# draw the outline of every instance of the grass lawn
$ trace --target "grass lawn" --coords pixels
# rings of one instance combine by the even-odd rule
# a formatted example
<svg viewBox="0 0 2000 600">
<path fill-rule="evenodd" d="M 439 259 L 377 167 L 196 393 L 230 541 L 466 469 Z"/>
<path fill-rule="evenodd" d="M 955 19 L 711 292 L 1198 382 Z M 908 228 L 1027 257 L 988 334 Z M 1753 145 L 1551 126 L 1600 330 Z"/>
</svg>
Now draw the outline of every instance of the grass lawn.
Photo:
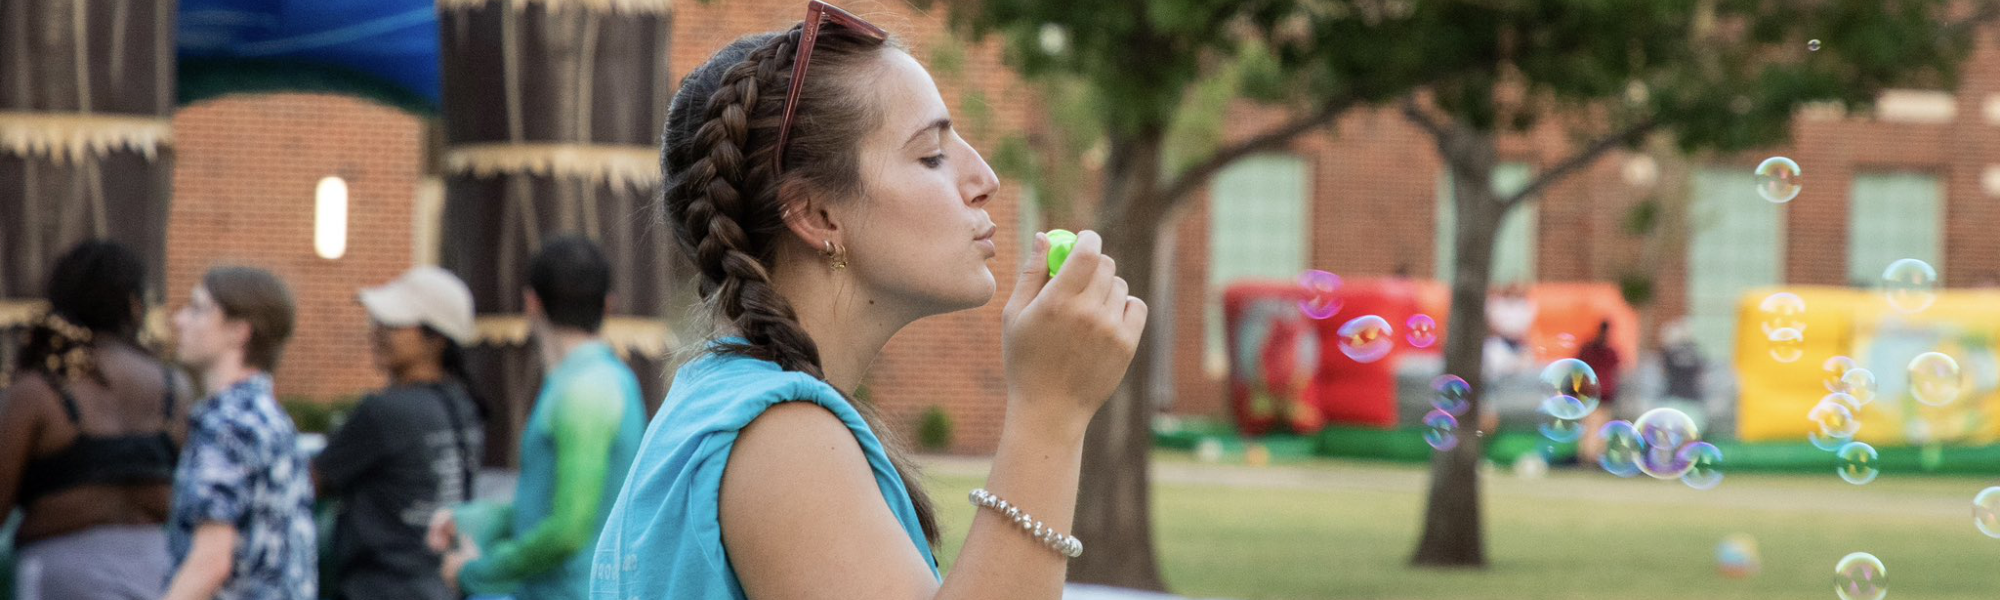
<svg viewBox="0 0 2000 600">
<path fill-rule="evenodd" d="M 1414 570 L 1405 565 L 1417 536 L 1427 474 L 1417 466 L 1327 461 L 1262 468 L 1198 464 L 1170 452 L 1155 461 L 1154 514 L 1160 557 L 1171 592 L 1198 598 L 1549 599 L 1833 599 L 1833 566 L 1843 555 L 1862 550 L 1880 557 L 1889 571 L 1890 598 L 1989 600 L 2000 597 L 2000 541 L 1980 535 L 1971 522 L 1971 498 L 1995 480 L 1886 473 L 1868 486 L 1849 485 L 1834 475 L 1731 475 L 1716 490 L 1696 491 L 1672 480 L 1618 479 L 1598 471 L 1568 470 L 1530 481 L 1502 472 L 1484 478 L 1489 567 L 1479 571 Z M 929 488 L 938 500 L 946 533 L 940 560 L 948 567 L 973 513 L 963 494 L 984 481 L 980 468 L 933 468 Z M 1716 573 L 1715 546 L 1733 532 L 1754 535 L 1762 556 L 1762 573 L 1746 579 L 1727 579 Z"/>
</svg>

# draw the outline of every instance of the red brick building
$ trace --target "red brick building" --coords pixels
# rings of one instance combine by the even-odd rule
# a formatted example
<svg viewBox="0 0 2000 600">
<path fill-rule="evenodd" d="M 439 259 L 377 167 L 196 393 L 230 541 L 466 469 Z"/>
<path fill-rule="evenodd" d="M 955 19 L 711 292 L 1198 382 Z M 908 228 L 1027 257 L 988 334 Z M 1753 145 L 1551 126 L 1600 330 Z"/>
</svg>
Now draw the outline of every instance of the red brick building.
<svg viewBox="0 0 2000 600">
<path fill-rule="evenodd" d="M 2000 54 L 1985 35 L 1957 93 L 1891 93 L 1875 115 L 1808 114 L 1799 118 L 1791 146 L 1737 156 L 1679 158 L 1614 155 L 1541 196 L 1501 242 L 1509 277 L 1549 281 L 1648 279 L 1658 319 L 1688 314 L 1699 332 L 1730 327 L 1725 308 L 1746 285 L 1846 284 L 1889 253 L 1931 259 L 1951 287 L 2000 280 L 2000 208 Z M 364 317 L 352 300 L 356 288 L 387 280 L 425 256 L 434 239 L 436 197 L 425 118 L 346 97 L 282 94 L 226 97 L 183 108 L 174 120 L 177 154 L 174 203 L 169 233 L 170 289 L 180 296 L 209 263 L 241 262 L 274 268 L 290 281 L 301 298 L 300 332 L 278 376 L 280 394 L 337 400 L 382 383 L 368 362 Z M 1260 268 L 1331 270 L 1346 277 L 1433 276 L 1440 269 L 1441 166 L 1428 138 L 1392 111 L 1362 110 L 1294 143 L 1287 153 L 1257 158 L 1218 179 L 1206 196 L 1189 200 L 1173 232 L 1172 299 L 1155 299 L 1155 326 L 1172 324 L 1173 411 L 1184 414 L 1221 415 L 1223 390 L 1211 313 L 1221 284 L 1243 272 L 1217 252 L 1238 229 L 1292 213 L 1298 231 L 1284 230 L 1298 262 Z M 1004 403 L 999 318 L 1021 247 L 1004 243 L 994 267 L 1002 289 L 988 307 L 920 322 L 895 338 L 872 372 L 869 388 L 892 422 L 908 427 L 930 406 L 942 407 L 956 424 L 955 451 L 988 452 L 995 446 Z M 904 3 L 857 2 L 848 7 L 893 31 L 929 66 L 972 143 L 991 154 L 1000 139 L 1033 125 L 1032 91 L 1004 67 L 992 43 L 971 46 L 946 34 L 941 14 L 919 14 Z M 777 28 L 798 18 L 796 1 L 760 0 L 680 4 L 674 17 L 673 74 L 677 79 L 740 34 Z M 349 251 L 339 260 L 320 259 L 312 251 L 313 188 L 326 176 L 342 176 L 350 188 Z M 1649 241 L 1622 226 L 1637 205 L 1678 191 L 1688 197 L 1687 241 Z M 1749 171 L 1768 155 L 1787 155 L 1803 165 L 1807 191 L 1789 204 L 1775 205 L 1750 197 Z M 1503 156 L 1517 177 L 1554 163 L 1572 150 L 1564 133 L 1552 127 L 1502 141 Z M 1079 224 L 1034 222 L 1018 185 L 1008 185 L 989 209 L 1008 240 L 1022 230 Z M 1287 197 L 1289 203 L 1261 214 L 1217 219 L 1212 205 L 1241 210 L 1251 198 Z M 1246 107 L 1231 118 L 1245 133 L 1272 116 Z"/>
</svg>

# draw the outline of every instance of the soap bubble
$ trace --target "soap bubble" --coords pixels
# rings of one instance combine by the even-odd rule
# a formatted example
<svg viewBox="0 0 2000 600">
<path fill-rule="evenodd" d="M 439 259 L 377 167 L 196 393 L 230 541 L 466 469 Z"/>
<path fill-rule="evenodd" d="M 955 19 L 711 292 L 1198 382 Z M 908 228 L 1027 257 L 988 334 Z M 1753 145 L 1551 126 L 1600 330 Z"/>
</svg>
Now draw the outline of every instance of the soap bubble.
<svg viewBox="0 0 2000 600">
<path fill-rule="evenodd" d="M 1757 191 L 1760 197 L 1772 203 L 1786 203 L 1797 197 L 1802 190 L 1802 172 L 1798 164 L 1789 158 L 1781 157 L 1771 157 L 1759 164 L 1755 172 L 1757 179 Z"/>
<path fill-rule="evenodd" d="M 1564 404 L 1556 408 L 1564 412 L 1550 413 L 1559 417 L 1569 419 L 1580 419 L 1597 408 L 1601 394 L 1597 375 L 1587 363 L 1573 358 L 1556 360 L 1543 370 L 1541 377 L 1542 382 L 1552 388 L 1555 395 L 1569 397 L 1579 402 L 1575 404 Z"/>
<path fill-rule="evenodd" d="M 1424 438 L 1427 444 L 1435 450 L 1444 451 L 1450 450 L 1456 447 L 1458 443 L 1456 432 L 1458 421 L 1453 415 L 1442 410 L 1433 410 L 1426 414 L 1421 422 L 1425 425 Z"/>
<path fill-rule="evenodd" d="M 1682 445 L 1699 440 L 1699 432 L 1692 418 L 1677 409 L 1669 408 L 1657 408 L 1643 414 L 1634 424 L 1640 436 L 1644 450 L 1639 465 L 1641 472 L 1658 479 L 1672 479 L 1680 477 L 1689 470 L 1692 464 L 1678 455 Z"/>
<path fill-rule="evenodd" d="M 1816 39 L 1810 39 L 1807 44 L 1808 50 L 1816 52 L 1821 48 L 1821 44 L 1820 40 Z"/>
<path fill-rule="evenodd" d="M 1846 392 L 1842 379 L 1848 372 L 1858 367 L 1857 363 L 1853 359 L 1846 356 L 1833 356 L 1826 360 L 1822 367 L 1825 374 L 1823 378 L 1823 384 L 1828 392 Z"/>
<path fill-rule="evenodd" d="M 1700 490 L 1714 489 L 1722 480 L 1724 475 L 1721 469 L 1722 454 L 1716 446 L 1706 442 L 1693 442 L 1684 446 L 1678 451 L 1676 459 L 1689 464 L 1689 468 L 1681 477 L 1682 482 L 1692 488 Z"/>
<path fill-rule="evenodd" d="M 1863 552 L 1856 552 L 1843 557 L 1836 565 L 1834 587 L 1839 600 L 1882 600 L 1886 595 L 1888 588 L 1885 565 L 1873 555 Z"/>
<path fill-rule="evenodd" d="M 1406 340 L 1413 348 L 1429 348 L 1437 342 L 1435 320 L 1428 315 L 1418 314 L 1409 318 L 1406 322 Z"/>
<path fill-rule="evenodd" d="M 2000 538 L 2000 487 L 1988 487 L 1975 496 L 1973 503 L 1974 526 L 1984 535 L 1994 538 Z"/>
<path fill-rule="evenodd" d="M 1935 301 L 1937 296 L 1938 274 L 1932 266 L 1921 260 L 1906 258 L 1892 262 L 1885 270 L 1882 276 L 1884 297 L 1893 309 L 1906 313 L 1920 312 L 1930 307 Z"/>
<path fill-rule="evenodd" d="M 1339 347 L 1343 354 L 1358 362 L 1372 363 L 1388 355 L 1393 347 L 1393 331 L 1385 319 L 1374 315 L 1366 315 L 1352 320 L 1341 326 L 1337 331 L 1339 338 Z"/>
<path fill-rule="evenodd" d="M 1342 285 L 1341 279 L 1335 274 L 1321 270 L 1309 270 L 1301 275 L 1298 282 L 1306 297 L 1297 303 L 1303 315 L 1316 320 L 1324 320 L 1339 312 L 1343 304 L 1342 297 L 1339 293 Z"/>
<path fill-rule="evenodd" d="M 1986 488 L 1976 496 L 1972 496 L 1972 525 L 1980 529 L 1980 534 L 1985 534 L 1990 538 L 2000 538 L 2000 488 Z"/>
<path fill-rule="evenodd" d="M 1640 473 L 1639 462 L 1643 457 L 1644 452 L 1643 443 L 1637 430 L 1630 422 L 1622 420 L 1613 420 L 1605 424 L 1599 431 L 1599 435 L 1605 442 L 1605 449 L 1599 460 L 1601 466 L 1608 472 L 1621 477 L 1631 477 Z"/>
<path fill-rule="evenodd" d="M 1877 383 L 1875 375 L 1866 368 L 1855 368 L 1847 372 L 1842 378 L 1841 382 L 1842 390 L 1853 398 L 1858 406 L 1864 406 L 1873 401 L 1877 392 Z"/>
<path fill-rule="evenodd" d="M 1445 374 L 1434 379 L 1432 383 L 1433 396 L 1432 401 L 1433 407 L 1456 416 L 1463 416 L 1469 408 L 1471 397 L 1471 389 L 1468 383 L 1463 379 L 1454 375 Z"/>
<path fill-rule="evenodd" d="M 1788 328 L 1783 328 L 1774 331 L 1770 336 L 1769 355 L 1775 360 L 1781 363 L 1794 363 L 1804 355 L 1804 344 L 1802 332 L 1798 329 Z"/>
<path fill-rule="evenodd" d="M 1856 435 L 1861 426 L 1852 409 L 1853 401 L 1850 396 L 1836 392 L 1825 397 L 1809 411 L 1807 418 L 1817 426 L 1819 434 L 1829 437 L 1850 439 Z"/>
<path fill-rule="evenodd" d="M 1802 318 L 1807 307 L 1805 301 L 1797 295 L 1789 292 L 1779 292 L 1766 297 L 1758 306 L 1763 319 L 1761 325 L 1763 332 L 1768 340 L 1780 329 L 1794 329 L 1799 331 L 1802 337 L 1808 325 Z"/>
<path fill-rule="evenodd" d="M 1919 355 L 1910 362 L 1908 368 L 1911 395 L 1919 402 L 1929 406 L 1940 407 L 1951 403 L 1959 397 L 1963 382 L 1960 367 L 1952 357 L 1938 352 L 1928 352 Z"/>
<path fill-rule="evenodd" d="M 1864 485 L 1874 480 L 1879 474 L 1879 453 L 1871 446 L 1862 442 L 1850 442 L 1839 449 L 1836 453 L 1838 461 L 1837 472 L 1843 480 L 1855 485 Z"/>
</svg>

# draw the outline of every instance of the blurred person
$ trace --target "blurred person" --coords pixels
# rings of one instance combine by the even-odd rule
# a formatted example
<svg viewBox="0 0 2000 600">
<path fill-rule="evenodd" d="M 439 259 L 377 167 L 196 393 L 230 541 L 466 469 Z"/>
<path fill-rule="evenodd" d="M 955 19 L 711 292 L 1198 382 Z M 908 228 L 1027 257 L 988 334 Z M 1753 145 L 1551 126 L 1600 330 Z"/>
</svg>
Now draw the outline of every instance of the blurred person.
<svg viewBox="0 0 2000 600">
<path fill-rule="evenodd" d="M 441 569 L 444 579 L 474 595 L 510 593 L 519 600 L 582 600 L 589 592 L 590 554 L 611 505 L 626 476 L 644 430 L 646 417 L 637 378 L 600 336 L 611 286 L 611 266 L 598 248 L 583 237 L 564 237 L 548 241 L 531 260 L 523 303 L 533 339 L 546 374 L 521 439 L 521 474 L 511 506 L 484 503 L 436 514 L 430 535 L 431 548 L 448 552 Z M 467 527 L 461 536 L 461 515 Z"/>
<path fill-rule="evenodd" d="M 1508 380 L 1532 375 L 1538 367 L 1535 351 L 1526 341 L 1539 311 L 1525 287 L 1517 284 L 1500 289 L 1489 299 L 1486 309 L 1490 332 L 1482 348 L 1482 379 L 1487 392 L 1480 392 L 1481 403 L 1479 431 L 1496 432 L 1500 424 L 1501 401 L 1512 396 L 1491 391 L 1507 389 Z"/>
<path fill-rule="evenodd" d="M 369 314 L 371 347 L 376 367 L 388 376 L 389 386 L 362 399 L 312 464 L 318 496 L 341 501 L 333 537 L 329 598 L 357 600 L 381 599 L 442 600 L 455 597 L 440 574 L 441 555 L 426 547 L 425 536 L 433 512 L 470 500 L 483 444 L 483 426 L 479 407 L 468 390 L 463 346 L 477 339 L 472 295 L 461 280 L 438 267 L 416 267 L 390 283 L 360 292 L 359 300 Z"/>
<path fill-rule="evenodd" d="M 1665 383 L 1665 395 L 1668 400 L 1697 405 L 1702 404 L 1705 396 L 1702 390 L 1702 382 L 1706 369 L 1706 360 L 1684 320 L 1675 320 L 1662 328 L 1662 359 Z"/>
<path fill-rule="evenodd" d="M 274 398 L 271 377 L 294 326 L 294 303 L 286 285 L 265 270 L 243 267 L 221 267 L 209 270 L 192 290 L 188 304 L 174 315 L 179 360 L 199 372 L 208 397 L 193 408 L 190 430 L 175 478 L 168 537 L 175 570 L 166 595 L 167 600 L 221 599 L 226 600 L 309 600 L 317 597 L 316 531 L 311 512 L 314 499 L 308 466 L 297 446 L 295 425 Z"/>
<path fill-rule="evenodd" d="M 814 1 L 805 24 L 737 39 L 686 76 L 672 103 L 663 143 L 667 224 L 700 273 L 699 289 L 717 329 L 675 377 L 597 547 L 592 592 L 599 598 L 1060 598 L 1068 559 L 1083 549 L 1063 532 L 1072 529 L 1085 428 L 1127 371 L 1148 315 L 1144 303 L 1130 296 L 1097 232 L 1082 231 L 1058 276 L 1048 275 L 1049 238 L 1038 233 L 1002 316 L 1006 388 L 1004 424 L 987 487 L 966 498 L 979 505 L 950 578 L 940 578 L 932 549 L 939 536 L 935 509 L 900 445 L 854 392 L 891 337 L 921 318 L 982 307 L 996 294 L 994 224 L 986 208 L 1000 187 L 994 172 L 957 130 L 930 74 L 884 31 L 836 8 Z"/>
<path fill-rule="evenodd" d="M 1600 322 L 1596 336 L 1580 348 L 1577 357 L 1594 371 L 1598 379 L 1600 395 L 1598 406 L 1582 419 L 1583 435 L 1579 444 L 1578 459 L 1585 464 L 1596 464 L 1606 448 L 1606 442 L 1598 433 L 1615 412 L 1622 377 L 1623 359 L 1613 345 L 1610 337 L 1611 325 L 1609 320 Z"/>
<path fill-rule="evenodd" d="M 109 241 L 89 241 L 73 247 L 54 264 L 45 289 L 49 310 L 40 321 L 29 326 L 11 375 L 0 382 L 0 515 L 20 507 L 25 514 L 16 535 L 16 600 L 154 599 L 171 570 L 164 531 L 176 460 L 187 434 L 185 418 L 194 394 L 186 377 L 145 351 L 137 341 L 143 322 L 144 261 L 125 248 Z"/>
</svg>

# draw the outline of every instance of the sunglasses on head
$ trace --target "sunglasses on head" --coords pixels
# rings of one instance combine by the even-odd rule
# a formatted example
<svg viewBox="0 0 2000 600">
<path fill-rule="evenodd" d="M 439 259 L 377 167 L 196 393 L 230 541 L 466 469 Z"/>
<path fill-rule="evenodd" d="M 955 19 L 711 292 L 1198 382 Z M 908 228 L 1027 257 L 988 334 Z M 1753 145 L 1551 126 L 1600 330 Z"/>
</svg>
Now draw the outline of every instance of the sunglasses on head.
<svg viewBox="0 0 2000 600">
<path fill-rule="evenodd" d="M 821 29 L 826 23 L 851 29 L 874 41 L 885 41 L 889 34 L 883 29 L 839 8 L 820 0 L 812 0 L 809 4 L 801 38 L 795 51 L 794 64 L 786 97 L 778 142 L 774 156 L 773 173 L 781 172 L 784 158 L 803 86 L 813 52 Z"/>
</svg>

